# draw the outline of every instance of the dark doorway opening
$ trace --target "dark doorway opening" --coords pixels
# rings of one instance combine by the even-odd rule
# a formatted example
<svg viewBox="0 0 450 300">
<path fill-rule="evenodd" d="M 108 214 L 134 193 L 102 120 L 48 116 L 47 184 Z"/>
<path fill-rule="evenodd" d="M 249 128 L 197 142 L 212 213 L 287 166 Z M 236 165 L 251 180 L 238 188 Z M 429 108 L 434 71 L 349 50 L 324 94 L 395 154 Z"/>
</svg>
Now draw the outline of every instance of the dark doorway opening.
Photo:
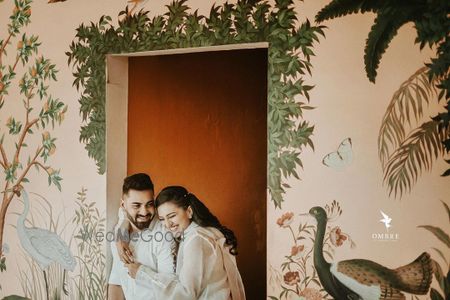
<svg viewBox="0 0 450 300">
<path fill-rule="evenodd" d="M 267 48 L 152 56 L 130 57 L 128 68 L 128 153 L 127 173 L 146 172 L 153 177 L 156 192 L 168 185 L 182 185 L 186 187 L 208 206 L 223 224 L 234 231 L 238 239 L 238 265 L 246 290 L 247 299 L 266 299 L 266 233 L 267 163 Z"/>
</svg>

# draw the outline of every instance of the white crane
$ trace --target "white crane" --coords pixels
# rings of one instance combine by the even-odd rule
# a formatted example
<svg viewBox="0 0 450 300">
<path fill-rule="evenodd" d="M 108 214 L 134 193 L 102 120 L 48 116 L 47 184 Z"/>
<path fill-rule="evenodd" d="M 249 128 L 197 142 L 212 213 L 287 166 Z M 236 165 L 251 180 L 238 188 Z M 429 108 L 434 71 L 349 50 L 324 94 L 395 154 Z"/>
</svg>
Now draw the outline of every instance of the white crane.
<svg viewBox="0 0 450 300">
<path fill-rule="evenodd" d="M 74 271 L 76 266 L 76 262 L 67 245 L 56 233 L 41 228 L 25 226 L 25 221 L 30 208 L 28 195 L 26 191 L 22 190 L 23 194 L 24 208 L 23 212 L 19 217 L 17 223 L 17 231 L 20 242 L 23 248 L 42 269 L 46 286 L 47 300 L 49 299 L 48 290 L 48 284 L 46 270 L 51 263 L 55 262 L 61 265 L 64 270 L 63 281 L 63 285 L 65 282 L 66 271 Z M 63 288 L 66 294 L 68 292 Z"/>
</svg>

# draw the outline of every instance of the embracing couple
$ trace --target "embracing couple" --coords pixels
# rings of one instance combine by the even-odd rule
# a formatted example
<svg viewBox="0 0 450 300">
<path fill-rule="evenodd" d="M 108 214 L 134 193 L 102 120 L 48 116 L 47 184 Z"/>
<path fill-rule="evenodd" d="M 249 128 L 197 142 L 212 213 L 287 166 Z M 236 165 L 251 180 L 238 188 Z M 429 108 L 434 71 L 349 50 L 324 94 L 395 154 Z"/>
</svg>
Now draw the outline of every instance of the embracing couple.
<svg viewBox="0 0 450 300">
<path fill-rule="evenodd" d="M 237 242 L 235 235 L 231 230 L 221 225 L 219 221 L 197 197 L 180 186 L 170 186 L 162 189 L 155 200 L 153 183 L 147 174 L 138 173 L 124 179 L 118 225 L 116 227 L 116 242 L 111 244 L 113 264 L 109 280 L 108 295 L 109 300 L 123 299 L 132 300 L 144 299 L 149 300 L 245 300 L 244 286 L 236 264 Z M 130 239 L 121 238 L 130 234 Z"/>
</svg>

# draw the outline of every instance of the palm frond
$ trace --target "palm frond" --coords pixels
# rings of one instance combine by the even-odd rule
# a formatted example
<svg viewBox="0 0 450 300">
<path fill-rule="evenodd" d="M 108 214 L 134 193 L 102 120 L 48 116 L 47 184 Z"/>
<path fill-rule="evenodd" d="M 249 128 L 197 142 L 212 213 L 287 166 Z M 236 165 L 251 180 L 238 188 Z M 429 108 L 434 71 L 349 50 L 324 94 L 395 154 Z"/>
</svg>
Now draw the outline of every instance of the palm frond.
<svg viewBox="0 0 450 300">
<path fill-rule="evenodd" d="M 393 10 L 387 10 L 384 12 L 379 12 L 369 33 L 366 43 L 364 59 L 366 72 L 367 76 L 371 82 L 375 82 L 375 78 L 377 74 L 377 70 L 382 56 L 392 40 L 397 33 L 398 29 L 407 22 L 407 19 L 403 18 Z"/>
<path fill-rule="evenodd" d="M 422 67 L 400 85 L 399 89 L 394 93 L 383 117 L 378 137 L 378 150 L 379 156 L 383 169 L 386 169 L 386 164 L 393 151 L 404 141 L 408 129 L 406 127 L 415 127 L 422 120 L 425 104 L 427 107 L 431 100 L 437 99 L 438 95 L 435 78 L 430 82 L 428 79 L 428 73 L 429 69 L 426 67 Z"/>
<path fill-rule="evenodd" d="M 434 161 L 439 156 L 444 154 L 444 148 L 441 141 L 444 140 L 450 136 L 450 127 L 445 128 L 434 121 L 429 121 L 412 131 L 411 133 L 400 146 L 391 156 L 384 171 L 384 183 L 388 185 L 389 195 L 394 193 L 395 197 L 401 197 L 405 192 L 409 192 L 414 184 L 416 183 L 418 178 L 424 170 L 430 170 Z"/>
<path fill-rule="evenodd" d="M 315 18 L 318 23 L 322 22 L 326 20 L 344 16 L 346 15 L 360 12 L 363 13 L 370 11 L 375 11 L 381 8 L 384 1 L 358 0 L 333 0 L 327 5 L 319 11 Z"/>
</svg>

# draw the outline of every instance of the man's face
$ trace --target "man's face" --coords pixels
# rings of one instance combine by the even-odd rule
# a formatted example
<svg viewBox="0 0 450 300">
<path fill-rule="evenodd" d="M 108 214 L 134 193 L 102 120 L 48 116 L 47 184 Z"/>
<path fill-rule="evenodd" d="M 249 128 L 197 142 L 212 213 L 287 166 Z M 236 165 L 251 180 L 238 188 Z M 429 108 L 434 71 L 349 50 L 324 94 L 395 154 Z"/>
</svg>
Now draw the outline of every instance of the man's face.
<svg viewBox="0 0 450 300">
<path fill-rule="evenodd" d="M 154 192 L 150 190 L 141 191 L 135 190 L 129 190 L 129 192 L 123 195 L 122 201 L 122 205 L 127 212 L 131 221 L 135 224 L 137 228 L 142 229 L 147 228 L 150 224 L 155 214 L 154 199 Z"/>
</svg>

